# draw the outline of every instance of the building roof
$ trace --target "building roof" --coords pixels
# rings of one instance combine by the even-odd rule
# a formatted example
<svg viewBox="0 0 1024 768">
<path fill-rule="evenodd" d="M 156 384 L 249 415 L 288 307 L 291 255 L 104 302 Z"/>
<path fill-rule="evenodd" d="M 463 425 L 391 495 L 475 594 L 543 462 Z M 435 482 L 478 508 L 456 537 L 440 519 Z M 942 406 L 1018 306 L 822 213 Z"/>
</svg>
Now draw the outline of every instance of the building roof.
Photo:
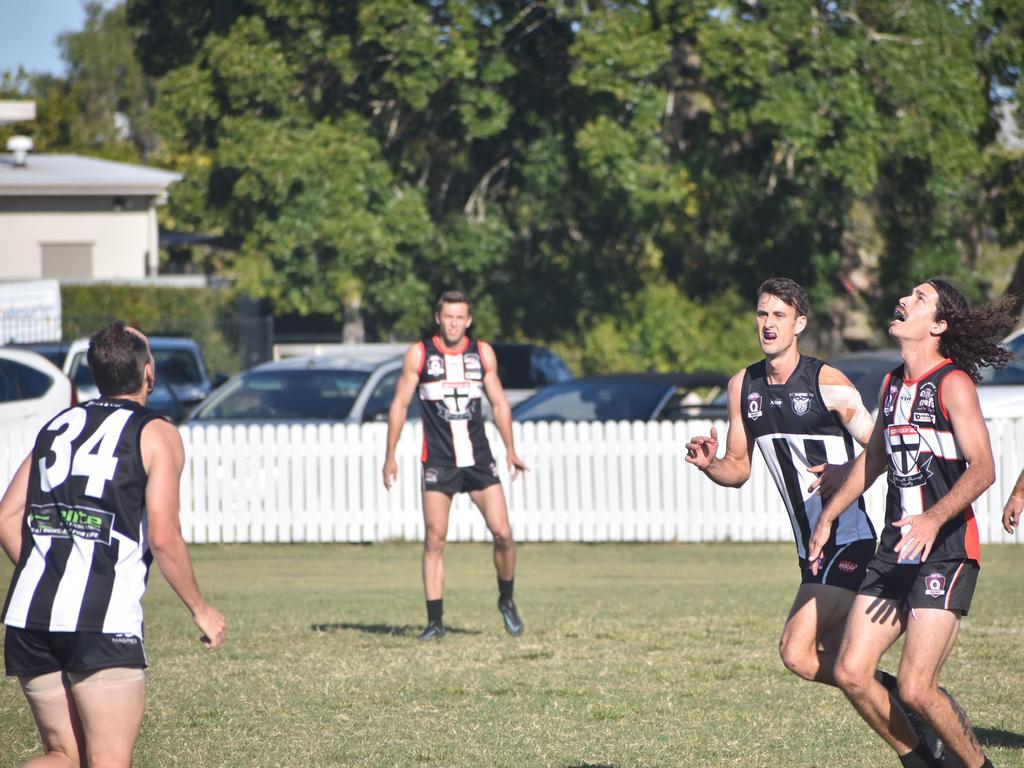
<svg viewBox="0 0 1024 768">
<path fill-rule="evenodd" d="M 75 155 L 28 154 L 26 166 L 15 167 L 12 154 L 0 154 L 0 196 L 23 196 L 162 195 L 172 183 L 182 179 L 182 174 L 143 166 Z"/>
</svg>

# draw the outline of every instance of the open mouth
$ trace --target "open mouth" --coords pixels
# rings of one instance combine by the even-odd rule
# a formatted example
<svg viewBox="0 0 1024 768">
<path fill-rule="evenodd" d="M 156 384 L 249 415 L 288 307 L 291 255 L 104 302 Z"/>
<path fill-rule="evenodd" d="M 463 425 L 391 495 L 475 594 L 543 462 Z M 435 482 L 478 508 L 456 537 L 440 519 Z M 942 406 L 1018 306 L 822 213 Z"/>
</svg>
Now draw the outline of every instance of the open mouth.
<svg viewBox="0 0 1024 768">
<path fill-rule="evenodd" d="M 765 330 L 762 334 L 763 338 L 767 341 L 772 341 L 776 339 L 778 335 L 774 332 Z"/>
<path fill-rule="evenodd" d="M 897 304 L 894 309 L 893 314 L 893 320 L 896 322 L 902 322 L 906 320 L 906 314 L 901 305 Z"/>
</svg>

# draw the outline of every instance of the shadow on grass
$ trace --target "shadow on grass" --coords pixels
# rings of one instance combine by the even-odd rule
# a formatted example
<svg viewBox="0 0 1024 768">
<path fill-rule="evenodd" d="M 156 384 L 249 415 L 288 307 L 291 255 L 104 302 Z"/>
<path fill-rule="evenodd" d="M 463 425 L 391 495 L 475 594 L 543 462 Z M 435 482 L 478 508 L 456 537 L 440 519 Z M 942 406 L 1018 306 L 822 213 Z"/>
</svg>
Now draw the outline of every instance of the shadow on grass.
<svg viewBox="0 0 1024 768">
<path fill-rule="evenodd" d="M 313 632 L 333 632 L 351 630 L 371 634 L 402 636 L 418 635 L 422 628 L 414 625 L 397 625 L 339 622 L 314 624 L 309 627 Z M 481 631 L 448 626 L 446 624 L 445 629 L 446 634 L 467 635 L 480 635 Z"/>
<path fill-rule="evenodd" d="M 977 727 L 974 729 L 977 737 L 984 747 L 1002 747 L 1016 749 L 1024 749 L 1024 735 L 999 729 L 993 729 Z"/>
</svg>

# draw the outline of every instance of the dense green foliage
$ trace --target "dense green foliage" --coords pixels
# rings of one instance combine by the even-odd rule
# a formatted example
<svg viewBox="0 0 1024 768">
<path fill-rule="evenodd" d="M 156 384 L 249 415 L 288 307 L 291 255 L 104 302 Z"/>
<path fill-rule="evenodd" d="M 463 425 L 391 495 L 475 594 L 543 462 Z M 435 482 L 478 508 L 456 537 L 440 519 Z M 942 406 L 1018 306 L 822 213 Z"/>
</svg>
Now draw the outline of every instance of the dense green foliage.
<svg viewBox="0 0 1024 768">
<path fill-rule="evenodd" d="M 370 338 L 408 337 L 422 330 L 431 300 L 442 288 L 459 286 L 477 297 L 478 326 L 500 336 L 557 340 L 578 351 L 584 368 L 606 368 L 613 358 L 649 368 L 687 364 L 693 349 L 716 349 L 712 366 L 729 371 L 744 360 L 750 326 L 734 321 L 764 276 L 784 273 L 808 285 L 816 311 L 816 340 L 826 348 L 854 338 L 852 312 L 887 313 L 895 296 L 931 273 L 952 273 L 978 298 L 1002 290 L 1009 281 L 982 264 L 993 247 L 1014 255 L 1023 241 L 1021 151 L 997 143 L 997 106 L 1022 99 L 1024 0 L 969 2 L 653 0 L 542 3 L 525 0 L 364 0 L 348 3 L 269 0 L 127 0 L 127 9 L 91 10 L 88 29 L 64 39 L 72 69 L 67 82 L 41 83 L 71 99 L 62 139 L 87 144 L 74 125 L 102 123 L 95 110 L 128 115 L 130 146 L 148 160 L 184 171 L 163 222 L 174 229 L 223 236 L 238 248 L 225 259 L 204 264 L 234 277 L 239 290 L 269 300 L 278 312 L 362 314 Z M 117 70 L 95 52 L 106 38 Z M 135 36 L 135 58 L 125 55 L 122 41 Z"/>
<path fill-rule="evenodd" d="M 62 285 L 61 292 L 64 337 L 70 339 L 90 335 L 111 319 L 119 319 L 152 335 L 188 336 L 196 340 L 202 350 L 208 369 L 213 372 L 234 373 L 240 368 L 237 350 L 232 342 L 237 341 L 232 322 L 233 302 L 224 291 L 208 288 L 188 288 L 117 285 Z"/>
</svg>

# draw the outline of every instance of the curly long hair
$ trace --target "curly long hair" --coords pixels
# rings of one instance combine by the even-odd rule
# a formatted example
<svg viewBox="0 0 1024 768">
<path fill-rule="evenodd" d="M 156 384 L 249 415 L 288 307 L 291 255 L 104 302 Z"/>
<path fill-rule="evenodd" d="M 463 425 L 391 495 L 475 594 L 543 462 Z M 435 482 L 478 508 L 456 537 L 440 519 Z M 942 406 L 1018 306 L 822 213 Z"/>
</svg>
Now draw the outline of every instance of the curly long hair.
<svg viewBox="0 0 1024 768">
<path fill-rule="evenodd" d="M 947 329 L 939 338 L 939 353 L 949 358 L 977 384 L 981 379 L 980 369 L 987 366 L 1002 369 L 1013 356 L 1011 352 L 997 342 L 1016 326 L 1018 301 L 1017 297 L 1008 295 L 997 301 L 971 308 L 963 294 L 947 278 L 935 277 L 926 281 L 935 288 L 938 298 L 935 316 L 936 321 L 946 321 Z"/>
</svg>

